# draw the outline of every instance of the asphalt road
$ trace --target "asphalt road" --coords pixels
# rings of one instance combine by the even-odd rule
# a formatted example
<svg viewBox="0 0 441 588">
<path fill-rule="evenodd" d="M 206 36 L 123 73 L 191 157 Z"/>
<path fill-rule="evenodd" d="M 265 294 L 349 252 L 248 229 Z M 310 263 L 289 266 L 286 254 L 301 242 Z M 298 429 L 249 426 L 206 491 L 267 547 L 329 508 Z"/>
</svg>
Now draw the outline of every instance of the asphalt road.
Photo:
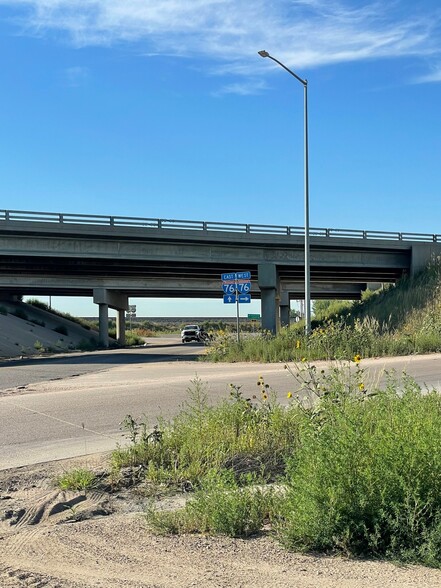
<svg viewBox="0 0 441 588">
<path fill-rule="evenodd" d="M 121 365 L 126 365 L 149 362 L 160 362 L 174 360 L 184 360 L 189 361 L 196 360 L 204 350 L 204 345 L 195 343 L 182 345 L 178 336 L 174 337 L 151 339 L 148 345 L 143 348 L 116 350 L 110 350 L 80 353 L 61 354 L 53 357 L 37 357 L 25 359 L 0 360 L 0 392 L 8 389 L 27 385 L 33 383 L 61 379 L 104 370 Z"/>
<path fill-rule="evenodd" d="M 287 391 L 295 391 L 295 381 L 282 364 L 215 364 L 196 361 L 205 348 L 197 344 L 182 345 L 177 339 L 153 339 L 145 348 L 70 355 L 52 358 L 4 362 L 0 363 L 0 469 L 4 469 L 114 449 L 117 443 L 124 443 L 119 425 L 128 413 L 137 418 L 146 415 L 150 426 L 154 425 L 158 416 L 172 417 L 188 398 L 188 389 L 197 377 L 202 383 L 211 402 L 228 397 L 230 383 L 241 387 L 246 397 L 258 393 L 257 380 L 260 375 L 277 393 L 281 401 L 285 403 Z M 435 355 L 365 360 L 361 364 L 366 368 L 370 382 L 379 382 L 385 369 L 409 373 L 420 385 L 441 390 L 441 354 Z"/>
</svg>

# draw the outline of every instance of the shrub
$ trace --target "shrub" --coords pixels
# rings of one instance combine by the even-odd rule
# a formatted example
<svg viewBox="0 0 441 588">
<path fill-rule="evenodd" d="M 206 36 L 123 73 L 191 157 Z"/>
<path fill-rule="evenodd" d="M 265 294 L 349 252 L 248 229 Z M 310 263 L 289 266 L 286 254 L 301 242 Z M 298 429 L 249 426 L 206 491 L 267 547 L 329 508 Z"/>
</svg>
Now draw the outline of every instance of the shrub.
<svg viewBox="0 0 441 588">
<path fill-rule="evenodd" d="M 144 339 L 134 331 L 126 331 L 126 345 L 129 346 L 133 346 L 142 345 L 145 343 Z"/>
<path fill-rule="evenodd" d="M 49 306 L 45 303 L 37 299 L 29 299 L 26 303 L 37 308 L 39 308 L 45 310 L 50 311 Z"/>
<path fill-rule="evenodd" d="M 135 330 L 126 330 L 125 335 L 125 346 L 132 346 L 143 345 L 145 342 L 141 335 Z M 108 331 L 109 337 L 116 340 L 117 333 L 116 326 L 111 326 Z"/>
<path fill-rule="evenodd" d="M 424 394 L 414 381 L 406 378 L 400 383 L 392 375 L 385 390 L 368 395 L 360 382 L 358 395 L 345 386 L 326 388 L 328 381 L 319 379 L 319 389 L 322 383 L 327 390 L 314 408 L 303 412 L 298 450 L 290 457 L 287 475 L 288 492 L 281 506 L 278 534 L 284 544 L 290 548 L 304 550 L 337 550 L 357 555 L 385 556 L 434 565 L 441 565 L 441 454 L 439 450 L 441 439 L 441 396 L 435 392 Z"/>
<path fill-rule="evenodd" d="M 338 315 L 349 310 L 352 306 L 352 302 L 347 300 L 314 300 L 313 303 L 313 311 L 314 319 L 319 320 L 325 320 L 329 318 L 327 317 Z"/>
</svg>

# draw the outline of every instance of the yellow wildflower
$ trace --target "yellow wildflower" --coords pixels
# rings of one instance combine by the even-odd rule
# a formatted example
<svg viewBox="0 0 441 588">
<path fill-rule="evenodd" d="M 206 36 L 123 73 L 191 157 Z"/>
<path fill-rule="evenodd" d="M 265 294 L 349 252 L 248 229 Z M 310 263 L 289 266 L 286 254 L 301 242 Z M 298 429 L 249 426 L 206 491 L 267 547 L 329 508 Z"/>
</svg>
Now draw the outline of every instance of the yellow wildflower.
<svg viewBox="0 0 441 588">
<path fill-rule="evenodd" d="M 300 340 L 297 340 L 296 343 L 296 349 L 299 349 L 300 347 Z"/>
<path fill-rule="evenodd" d="M 361 359 L 361 356 L 358 354 L 356 354 L 353 359 L 353 360 L 356 364 L 360 363 Z"/>
<path fill-rule="evenodd" d="M 293 394 L 292 396 L 292 392 L 288 392 L 287 394 L 287 398 L 289 399 L 292 398 Z"/>
<path fill-rule="evenodd" d="M 364 391 L 365 390 L 365 386 L 364 383 L 360 383 L 358 386 L 358 387 L 360 391 Z"/>
</svg>

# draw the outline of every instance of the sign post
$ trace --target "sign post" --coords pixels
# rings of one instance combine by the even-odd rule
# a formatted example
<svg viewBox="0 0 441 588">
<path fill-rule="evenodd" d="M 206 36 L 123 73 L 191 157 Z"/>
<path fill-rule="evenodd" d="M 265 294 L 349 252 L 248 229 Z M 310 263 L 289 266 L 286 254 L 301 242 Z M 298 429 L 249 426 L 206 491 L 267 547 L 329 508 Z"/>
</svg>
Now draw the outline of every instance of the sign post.
<svg viewBox="0 0 441 588">
<path fill-rule="evenodd" d="M 129 318 L 130 322 L 130 332 L 132 329 L 132 318 L 136 318 L 136 305 L 129 305 L 128 307 L 128 311 L 126 312 L 126 316 Z"/>
<path fill-rule="evenodd" d="M 237 342 L 240 343 L 240 334 L 239 321 L 240 317 L 239 308 L 240 303 L 251 303 L 251 271 L 245 271 L 243 272 L 235 272 L 225 273 L 221 275 L 222 283 L 222 287 L 224 294 L 223 298 L 225 303 L 236 303 L 236 316 L 237 338 Z"/>
</svg>

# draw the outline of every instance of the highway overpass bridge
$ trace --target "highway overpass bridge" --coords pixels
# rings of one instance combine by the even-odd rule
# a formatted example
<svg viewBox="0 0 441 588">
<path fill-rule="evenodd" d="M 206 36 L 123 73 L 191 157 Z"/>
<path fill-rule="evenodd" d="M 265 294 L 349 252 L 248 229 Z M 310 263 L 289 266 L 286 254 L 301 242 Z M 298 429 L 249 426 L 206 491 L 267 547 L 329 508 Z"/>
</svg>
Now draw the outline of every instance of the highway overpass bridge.
<svg viewBox="0 0 441 588">
<path fill-rule="evenodd" d="M 92 215 L 0 210 L 0 295 L 52 295 L 91 296 L 99 307 L 101 341 L 107 342 L 108 307 L 116 309 L 119 338 L 123 340 L 125 311 L 131 297 L 219 298 L 222 294 L 221 273 L 251 271 L 252 297 L 261 299 L 262 327 L 275 333 L 280 323 L 285 324 L 289 321 L 289 301 L 304 298 L 304 231 L 302 227 Z M 358 299 L 369 282 L 393 283 L 406 274 L 412 275 L 424 268 L 430 259 L 441 252 L 441 235 L 319 228 L 310 228 L 311 299 Z"/>
</svg>

